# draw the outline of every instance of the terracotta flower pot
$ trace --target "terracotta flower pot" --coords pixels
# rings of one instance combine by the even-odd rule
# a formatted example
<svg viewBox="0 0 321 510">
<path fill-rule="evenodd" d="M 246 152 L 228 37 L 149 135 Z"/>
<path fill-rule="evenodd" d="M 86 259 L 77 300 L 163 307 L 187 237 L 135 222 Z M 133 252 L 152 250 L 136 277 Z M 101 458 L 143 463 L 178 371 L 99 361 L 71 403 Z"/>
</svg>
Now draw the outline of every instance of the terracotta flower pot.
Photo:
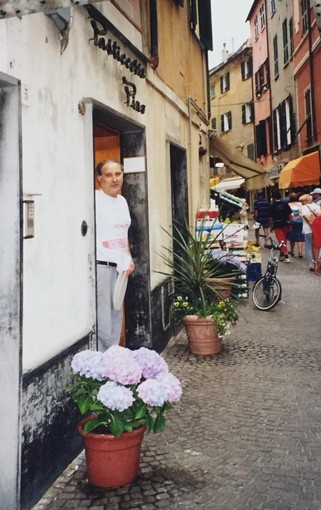
<svg viewBox="0 0 321 510">
<path fill-rule="evenodd" d="M 87 472 L 89 483 L 96 486 L 103 487 L 113 487 L 126 485 L 130 483 L 138 476 L 139 465 L 141 446 L 145 430 L 145 427 L 140 427 L 130 432 L 125 432 L 121 436 L 117 437 L 107 434 L 99 434 L 92 432 L 84 433 L 83 428 L 84 424 L 93 417 L 88 417 L 80 422 L 77 429 L 82 438 L 86 454 Z"/>
<path fill-rule="evenodd" d="M 215 329 L 215 325 L 211 317 L 201 318 L 195 315 L 190 316 L 186 316 L 183 320 L 191 352 L 197 355 L 211 355 L 219 353 L 222 349 L 222 342 Z"/>
</svg>

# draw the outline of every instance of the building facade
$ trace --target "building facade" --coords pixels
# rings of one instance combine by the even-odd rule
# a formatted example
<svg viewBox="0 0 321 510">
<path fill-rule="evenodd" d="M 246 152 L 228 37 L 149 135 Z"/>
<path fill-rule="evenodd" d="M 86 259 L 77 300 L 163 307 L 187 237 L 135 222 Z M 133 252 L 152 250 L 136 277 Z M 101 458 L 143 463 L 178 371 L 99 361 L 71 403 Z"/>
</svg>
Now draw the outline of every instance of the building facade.
<svg viewBox="0 0 321 510">
<path fill-rule="evenodd" d="M 252 50 L 246 41 L 237 51 L 230 55 L 226 54 L 222 63 L 209 71 L 210 80 L 211 118 L 211 129 L 226 142 L 239 149 L 247 156 L 252 159 L 254 158 L 254 145 L 253 114 L 252 75 Z"/>
<path fill-rule="evenodd" d="M 70 382 L 70 359 L 81 349 L 96 346 L 96 306 L 94 166 L 101 159 L 121 159 L 125 171 L 123 192 L 129 204 L 132 220 L 130 239 L 136 270 L 129 283 L 125 303 L 124 343 L 133 349 L 143 345 L 161 351 L 173 333 L 168 296 L 172 289 L 170 281 L 159 273 L 165 269 L 159 253 L 170 242 L 163 229 L 171 232 L 173 220 L 192 219 L 198 207 L 210 200 L 207 185 L 209 176 L 208 135 L 209 112 L 207 68 L 207 50 L 211 49 L 210 2 L 114 0 L 60 9 L 65 2 L 50 2 L 54 10 L 43 12 L 45 4 L 34 2 L 31 13 L 28 1 L 20 2 L 19 18 L 2 4 L 0 20 L 0 185 L 2 216 L 0 234 L 3 248 L 1 264 L 2 388 L 10 397 L 4 404 L 1 420 L 1 500 L 6 510 L 29 509 L 81 448 L 75 433 L 76 413 L 66 396 L 65 388 Z"/>
</svg>

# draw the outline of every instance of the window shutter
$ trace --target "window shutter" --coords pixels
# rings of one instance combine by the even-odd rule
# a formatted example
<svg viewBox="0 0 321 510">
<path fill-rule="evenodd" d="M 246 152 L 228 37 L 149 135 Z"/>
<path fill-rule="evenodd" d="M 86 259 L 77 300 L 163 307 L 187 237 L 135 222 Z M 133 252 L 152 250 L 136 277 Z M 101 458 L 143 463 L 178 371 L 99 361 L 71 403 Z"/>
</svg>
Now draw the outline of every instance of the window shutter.
<svg viewBox="0 0 321 510">
<path fill-rule="evenodd" d="M 224 132 L 224 115 L 221 115 L 221 132 Z"/>
<path fill-rule="evenodd" d="M 272 153 L 278 151 L 277 141 L 278 139 L 277 119 L 277 112 L 275 108 L 273 111 L 273 142 Z"/>
<path fill-rule="evenodd" d="M 250 104 L 250 110 L 251 122 L 254 122 L 254 104 L 253 100 Z"/>
<path fill-rule="evenodd" d="M 252 58 L 249 58 L 248 63 L 248 71 L 247 78 L 250 78 L 251 77 L 253 68 L 252 67 Z"/>
<path fill-rule="evenodd" d="M 242 81 L 246 80 L 245 79 L 245 63 L 243 60 L 241 63 L 241 71 Z"/>
<path fill-rule="evenodd" d="M 230 74 L 229 71 L 226 75 L 226 91 L 230 89 Z"/>
<path fill-rule="evenodd" d="M 232 114 L 230 110 L 227 114 L 228 124 L 228 128 L 231 129 L 232 129 Z"/>
<path fill-rule="evenodd" d="M 190 21 L 191 27 L 194 31 L 196 29 L 197 23 L 197 0 L 190 0 Z"/>
<path fill-rule="evenodd" d="M 242 106 L 242 123 L 245 124 L 246 122 L 246 108 L 244 104 Z"/>
<path fill-rule="evenodd" d="M 209 50 L 213 50 L 212 29 L 211 16 L 211 0 L 198 0 L 199 25 L 200 31 L 200 40 L 202 45 L 204 49 Z"/>
<path fill-rule="evenodd" d="M 285 101 L 284 101 L 280 104 L 279 108 L 280 114 L 280 122 L 281 142 L 281 147 L 282 149 L 286 149 L 287 145 L 286 126 L 286 118 Z"/>
<path fill-rule="evenodd" d="M 223 78 L 221 75 L 220 80 L 220 87 L 221 95 L 224 91 L 223 90 Z"/>
</svg>

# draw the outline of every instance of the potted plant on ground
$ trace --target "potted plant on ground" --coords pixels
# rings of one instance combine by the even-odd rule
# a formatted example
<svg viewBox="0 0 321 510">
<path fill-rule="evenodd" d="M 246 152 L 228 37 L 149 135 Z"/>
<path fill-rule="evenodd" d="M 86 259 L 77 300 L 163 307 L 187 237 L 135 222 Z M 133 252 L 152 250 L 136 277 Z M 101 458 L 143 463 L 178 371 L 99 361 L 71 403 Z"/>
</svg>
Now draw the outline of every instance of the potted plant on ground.
<svg viewBox="0 0 321 510">
<path fill-rule="evenodd" d="M 76 381 L 67 389 L 84 418 L 78 426 L 78 431 L 82 438 L 86 453 L 87 471 L 89 483 L 101 487 L 124 486 L 134 480 L 138 472 L 141 445 L 145 431 L 160 432 L 165 428 L 165 413 L 180 399 L 182 391 L 179 380 L 169 371 L 167 363 L 158 353 L 143 347 L 135 351 L 119 346 L 113 346 L 103 353 L 89 350 L 81 351 L 74 356 L 71 365 Z"/>
<path fill-rule="evenodd" d="M 187 224 L 174 224 L 173 236 L 170 233 L 173 248 L 166 248 L 161 256 L 170 271 L 161 273 L 172 276 L 174 281 L 175 293 L 173 300 L 174 317 L 183 319 L 191 352 L 195 354 L 208 355 L 219 353 L 222 347 L 222 338 L 229 330 L 230 325 L 235 323 L 238 317 L 237 310 L 237 302 L 232 293 L 231 298 L 226 299 L 223 291 L 227 282 L 231 288 L 235 279 L 245 269 L 232 263 L 234 258 L 220 249 L 220 256 L 216 257 L 214 247 L 215 239 L 210 239 L 201 228 L 196 234 L 191 232 Z M 228 281 L 231 277 L 233 281 Z"/>
</svg>

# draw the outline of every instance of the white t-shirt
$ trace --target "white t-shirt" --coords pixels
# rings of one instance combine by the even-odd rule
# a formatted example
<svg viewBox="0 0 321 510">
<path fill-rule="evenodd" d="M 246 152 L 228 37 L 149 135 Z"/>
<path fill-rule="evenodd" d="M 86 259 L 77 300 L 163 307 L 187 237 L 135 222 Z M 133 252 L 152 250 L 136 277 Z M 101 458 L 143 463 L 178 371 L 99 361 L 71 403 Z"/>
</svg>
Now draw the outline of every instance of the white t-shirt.
<svg viewBox="0 0 321 510">
<path fill-rule="evenodd" d="M 303 234 L 310 234 L 312 233 L 312 229 L 310 224 L 304 219 L 304 216 L 309 217 L 313 212 L 317 215 L 321 214 L 321 210 L 319 206 L 314 203 L 310 203 L 312 204 L 307 204 L 302 206 L 303 225 L 303 229 L 302 230 Z"/>
<path fill-rule="evenodd" d="M 130 215 L 127 202 L 123 196 L 119 195 L 115 198 L 108 195 L 101 190 L 96 190 L 96 249 L 97 251 L 96 256 L 98 261 L 116 262 L 118 271 L 126 270 L 131 259 L 128 246 L 128 230 L 131 223 Z"/>
</svg>

